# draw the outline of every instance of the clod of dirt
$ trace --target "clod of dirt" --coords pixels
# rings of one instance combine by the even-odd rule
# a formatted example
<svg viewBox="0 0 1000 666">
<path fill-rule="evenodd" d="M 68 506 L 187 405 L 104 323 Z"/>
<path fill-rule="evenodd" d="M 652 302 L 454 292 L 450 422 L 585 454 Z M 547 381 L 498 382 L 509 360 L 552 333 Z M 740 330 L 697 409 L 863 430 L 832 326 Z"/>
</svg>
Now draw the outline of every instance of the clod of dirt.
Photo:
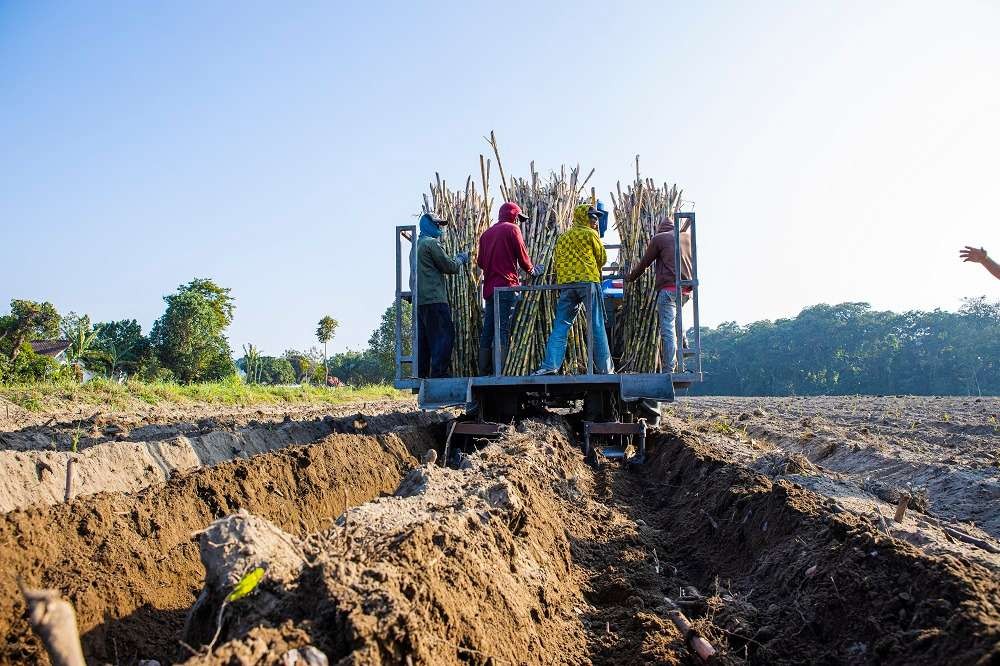
<svg viewBox="0 0 1000 666">
<path fill-rule="evenodd" d="M 806 476 L 818 474 L 818 469 L 804 455 L 796 453 L 786 454 L 775 452 L 764 455 L 754 462 L 751 468 L 773 478 L 792 474 Z"/>
<path fill-rule="evenodd" d="M 304 562 L 304 554 L 298 540 L 267 521 L 241 510 L 237 513 L 215 521 L 198 535 L 201 557 L 206 570 L 206 589 L 227 593 L 236 585 L 246 572 L 258 567 L 266 569 L 268 579 L 281 583 L 289 583 L 297 577 Z"/>
<path fill-rule="evenodd" d="M 279 660 L 279 655 L 286 655 L 294 649 L 300 649 L 309 645 L 309 635 L 299 627 L 290 622 L 286 622 L 277 627 L 257 627 L 251 630 L 243 641 L 234 641 L 215 648 L 211 657 L 199 657 L 192 659 L 189 663 L 205 663 L 206 658 L 213 663 L 246 666 L 274 666 L 278 664 L 285 665 Z"/>
<path fill-rule="evenodd" d="M 907 507 L 924 513 L 928 512 L 929 504 L 928 494 L 925 488 L 903 488 L 891 483 L 887 483 L 872 477 L 865 477 L 863 485 L 864 489 L 879 498 L 891 504 L 897 504 L 905 493 L 909 498 Z"/>
<path fill-rule="evenodd" d="M 210 640 L 215 631 L 214 620 L 222 603 L 246 574 L 258 568 L 263 569 L 268 586 L 286 586 L 294 583 L 306 561 L 301 545 L 295 537 L 286 533 L 271 523 L 241 510 L 236 514 L 217 520 L 198 535 L 201 559 L 206 571 L 205 584 L 186 621 L 183 639 L 190 645 L 200 645 Z M 267 595 L 269 604 L 275 598 Z"/>
<path fill-rule="evenodd" d="M 282 655 L 281 660 L 281 666 L 328 666 L 328 659 L 326 655 L 311 645 L 308 645 L 303 647 L 290 650 Z"/>
<path fill-rule="evenodd" d="M 400 484 L 395 493 L 395 497 L 408 497 L 421 494 L 426 491 L 429 479 L 434 472 L 433 467 L 426 467 L 412 469 Z"/>
</svg>

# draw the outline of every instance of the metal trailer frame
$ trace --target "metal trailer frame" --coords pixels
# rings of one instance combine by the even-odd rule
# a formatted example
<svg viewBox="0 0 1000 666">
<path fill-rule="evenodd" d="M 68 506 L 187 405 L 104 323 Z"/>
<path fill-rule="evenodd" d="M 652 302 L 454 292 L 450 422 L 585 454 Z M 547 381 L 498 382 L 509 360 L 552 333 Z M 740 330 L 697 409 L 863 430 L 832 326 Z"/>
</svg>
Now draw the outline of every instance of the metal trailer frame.
<svg viewBox="0 0 1000 666">
<path fill-rule="evenodd" d="M 394 333 L 395 343 L 395 386 L 400 389 L 413 387 L 409 385 L 418 372 L 418 312 L 415 298 L 418 274 L 416 263 L 417 225 L 400 225 L 395 228 L 396 281 L 394 305 L 395 317 Z M 411 349 L 409 355 L 404 355 L 402 343 L 403 301 L 410 302 L 412 307 L 411 316 Z M 408 289 L 404 289 L 402 260 L 403 252 L 403 239 L 410 242 L 408 257 L 410 272 L 408 283 Z M 410 371 L 408 378 L 404 380 L 403 363 L 410 363 Z"/>
<path fill-rule="evenodd" d="M 638 451 L 635 461 L 640 462 L 645 460 L 647 425 L 645 419 L 641 419 L 636 423 L 598 423 L 587 421 L 583 422 L 584 430 L 584 457 L 591 458 L 591 435 L 620 435 L 623 440 L 627 436 L 637 435 L 639 443 Z M 601 453 L 608 458 L 624 458 L 626 449 L 623 441 L 622 447 L 614 449 L 606 449 Z"/>
<path fill-rule="evenodd" d="M 699 310 L 699 283 L 697 269 L 696 217 L 694 212 L 675 213 L 675 265 L 680 273 L 680 234 L 690 230 L 692 257 L 692 274 L 689 280 L 676 279 L 675 298 L 677 303 L 675 324 L 678 340 L 678 371 L 673 373 L 627 373 L 595 374 L 593 370 L 593 333 L 591 325 L 594 297 L 593 290 L 587 300 L 587 373 L 574 375 L 516 376 L 501 375 L 502 363 L 499 329 L 499 299 L 494 299 L 494 376 L 485 376 L 430 379 L 417 377 L 419 358 L 419 309 L 416 303 L 418 273 L 416 252 L 417 230 L 415 225 L 399 225 L 395 229 L 396 266 L 395 317 L 395 386 L 399 389 L 410 389 L 418 394 L 418 404 L 423 410 L 472 404 L 474 392 L 492 389 L 519 390 L 547 398 L 598 390 L 617 390 L 622 399 L 628 401 L 647 399 L 668 402 L 673 401 L 676 389 L 682 389 L 703 380 Z M 691 289 L 693 316 L 694 344 L 685 348 L 683 335 L 683 291 L 686 287 Z M 402 301 L 412 303 L 411 330 L 412 347 L 409 354 L 404 354 L 402 344 Z M 497 291 L 525 292 L 559 290 L 559 285 L 533 285 L 497 288 Z M 403 270 L 404 240 L 409 241 L 408 261 L 410 269 L 408 284 L 404 285 Z M 608 245 L 607 249 L 620 249 L 619 245 Z M 691 368 L 686 360 L 690 358 L 694 362 Z M 409 363 L 409 373 L 403 368 Z"/>
</svg>

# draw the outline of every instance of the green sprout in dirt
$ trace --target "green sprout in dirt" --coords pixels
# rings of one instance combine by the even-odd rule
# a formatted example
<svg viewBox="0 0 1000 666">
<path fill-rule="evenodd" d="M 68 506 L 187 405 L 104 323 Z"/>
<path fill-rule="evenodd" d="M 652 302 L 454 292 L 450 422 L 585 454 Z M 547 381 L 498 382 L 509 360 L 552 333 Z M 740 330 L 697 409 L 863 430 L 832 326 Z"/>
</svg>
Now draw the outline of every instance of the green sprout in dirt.
<svg viewBox="0 0 1000 666">
<path fill-rule="evenodd" d="M 260 567 L 256 567 L 241 578 L 232 591 L 226 598 L 226 602 L 233 602 L 248 595 L 254 590 L 264 577 L 265 570 Z"/>
<path fill-rule="evenodd" d="M 216 631 L 212 639 L 207 648 L 210 655 L 221 632 L 223 617 L 226 606 L 230 603 L 245 597 L 255 590 L 264 577 L 265 573 L 265 569 L 261 567 L 256 567 L 244 575 L 237 583 L 229 594 L 225 598 L 220 606 L 218 614 Z"/>
<path fill-rule="evenodd" d="M 71 443 L 70 450 L 73 454 L 78 453 L 79 444 L 81 437 L 81 425 L 78 421 L 77 427 L 71 437 Z"/>
<path fill-rule="evenodd" d="M 727 422 L 722 419 L 717 419 L 711 423 L 710 430 L 713 432 L 725 435 L 733 435 L 734 429 Z"/>
<path fill-rule="evenodd" d="M 943 413 L 941 419 L 944 423 L 948 423 L 951 421 L 951 417 L 949 413 Z"/>
</svg>

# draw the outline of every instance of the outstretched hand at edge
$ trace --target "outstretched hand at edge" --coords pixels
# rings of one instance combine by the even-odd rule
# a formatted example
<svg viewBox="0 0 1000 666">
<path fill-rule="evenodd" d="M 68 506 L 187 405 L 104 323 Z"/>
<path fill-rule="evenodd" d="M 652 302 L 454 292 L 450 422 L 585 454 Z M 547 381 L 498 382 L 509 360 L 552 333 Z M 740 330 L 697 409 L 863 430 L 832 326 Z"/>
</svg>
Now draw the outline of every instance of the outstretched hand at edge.
<svg viewBox="0 0 1000 666">
<path fill-rule="evenodd" d="M 987 252 L 981 247 L 977 249 L 977 248 L 970 246 L 966 246 L 964 249 L 960 250 L 960 258 L 965 262 L 970 262 L 984 264 L 987 259 Z"/>
</svg>

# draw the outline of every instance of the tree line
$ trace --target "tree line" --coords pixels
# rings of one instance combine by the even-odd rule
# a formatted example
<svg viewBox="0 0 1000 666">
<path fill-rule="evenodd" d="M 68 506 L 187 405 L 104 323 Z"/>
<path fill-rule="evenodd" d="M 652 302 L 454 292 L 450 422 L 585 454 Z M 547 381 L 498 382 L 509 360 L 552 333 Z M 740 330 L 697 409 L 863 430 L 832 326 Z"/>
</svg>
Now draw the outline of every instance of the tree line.
<svg viewBox="0 0 1000 666">
<path fill-rule="evenodd" d="M 812 395 L 829 394 L 1000 395 L 1000 303 L 981 298 L 965 299 L 958 313 L 940 310 L 896 312 L 874 310 L 866 303 L 821 304 L 806 308 L 793 318 L 755 322 L 745 325 L 730 322 L 701 330 L 705 381 L 692 387 L 691 395 Z M 391 382 L 394 376 L 394 308 L 387 308 L 377 329 L 372 333 L 367 350 L 345 352 L 331 358 L 331 372 L 356 383 Z M 404 302 L 403 321 L 404 354 L 409 353 L 410 309 Z"/>
<path fill-rule="evenodd" d="M 164 313 L 153 325 L 148 335 L 144 335 L 140 324 L 134 319 L 92 323 L 90 317 L 70 312 L 61 316 L 51 303 L 17 299 L 11 300 L 9 313 L 0 317 L 0 382 L 8 383 L 67 378 L 81 379 L 84 371 L 115 379 L 132 377 L 147 381 L 172 381 L 187 383 L 223 380 L 241 371 L 248 382 L 270 384 L 325 383 L 328 376 L 326 346 L 333 338 L 339 323 L 328 315 L 320 319 L 316 331 L 317 340 L 325 347 L 304 352 L 289 350 L 279 357 L 263 356 L 253 344 L 243 345 L 243 357 L 235 359 L 226 332 L 233 319 L 236 303 L 229 290 L 205 278 L 196 278 L 164 298 L 166 306 Z M 47 355 L 34 352 L 31 342 L 61 340 L 69 344 L 65 352 L 68 363 L 61 365 Z"/>
<path fill-rule="evenodd" d="M 990 302 L 984 297 L 965 299 L 959 311 L 912 311 L 900 313 L 873 310 L 868 303 L 844 303 L 836 305 L 817 305 L 804 309 L 794 318 L 755 322 L 742 326 L 732 321 L 701 330 L 705 382 L 690 389 L 692 394 L 713 395 L 810 395 L 829 394 L 1000 395 L 1000 302 Z"/>
<path fill-rule="evenodd" d="M 225 378 L 237 372 L 225 330 L 232 321 L 235 305 L 229 289 L 200 278 L 180 286 L 175 293 L 164 297 L 166 308 L 164 313 L 153 325 L 148 335 L 143 335 L 141 325 L 134 319 L 93 323 L 88 315 L 68 314 L 60 315 L 51 303 L 16 299 L 11 301 L 9 314 L 0 316 L 0 382 L 25 382 L 54 378 L 79 376 L 83 370 L 109 377 L 138 376 L 147 380 L 172 380 L 182 382 L 207 381 Z M 65 353 L 69 364 L 61 366 L 47 355 L 35 353 L 30 343 L 38 340 L 64 340 L 70 344 Z"/>
<path fill-rule="evenodd" d="M 732 321 L 701 330 L 705 380 L 690 390 L 695 395 L 807 395 L 832 394 L 1000 395 L 1000 303 L 981 298 L 965 299 L 959 311 L 876 311 L 867 303 L 822 304 L 803 309 L 796 317 L 741 325 Z M 326 348 L 340 324 L 330 316 L 323 317 L 316 328 L 316 340 L 325 346 L 304 350 L 288 349 L 278 356 L 263 355 L 253 344 L 243 345 L 243 355 L 235 359 L 225 332 L 232 320 L 236 304 L 229 290 L 207 279 L 194 279 L 164 298 L 167 307 L 146 336 L 134 318 L 93 324 L 87 315 L 61 314 L 49 303 L 13 299 L 8 315 L 0 315 L 0 382 L 23 382 L 63 376 L 78 376 L 81 363 L 90 371 L 112 378 L 134 377 L 147 381 L 177 381 L 183 383 L 220 380 L 242 371 L 248 381 L 263 384 L 326 383 L 328 375 L 351 385 L 391 383 L 395 372 L 395 307 L 387 307 L 363 350 L 351 350 L 327 357 Z M 69 365 L 60 367 L 47 357 L 33 353 L 31 341 L 58 338 L 67 340 Z M 410 354 L 411 309 L 403 302 L 403 353 Z"/>
</svg>

